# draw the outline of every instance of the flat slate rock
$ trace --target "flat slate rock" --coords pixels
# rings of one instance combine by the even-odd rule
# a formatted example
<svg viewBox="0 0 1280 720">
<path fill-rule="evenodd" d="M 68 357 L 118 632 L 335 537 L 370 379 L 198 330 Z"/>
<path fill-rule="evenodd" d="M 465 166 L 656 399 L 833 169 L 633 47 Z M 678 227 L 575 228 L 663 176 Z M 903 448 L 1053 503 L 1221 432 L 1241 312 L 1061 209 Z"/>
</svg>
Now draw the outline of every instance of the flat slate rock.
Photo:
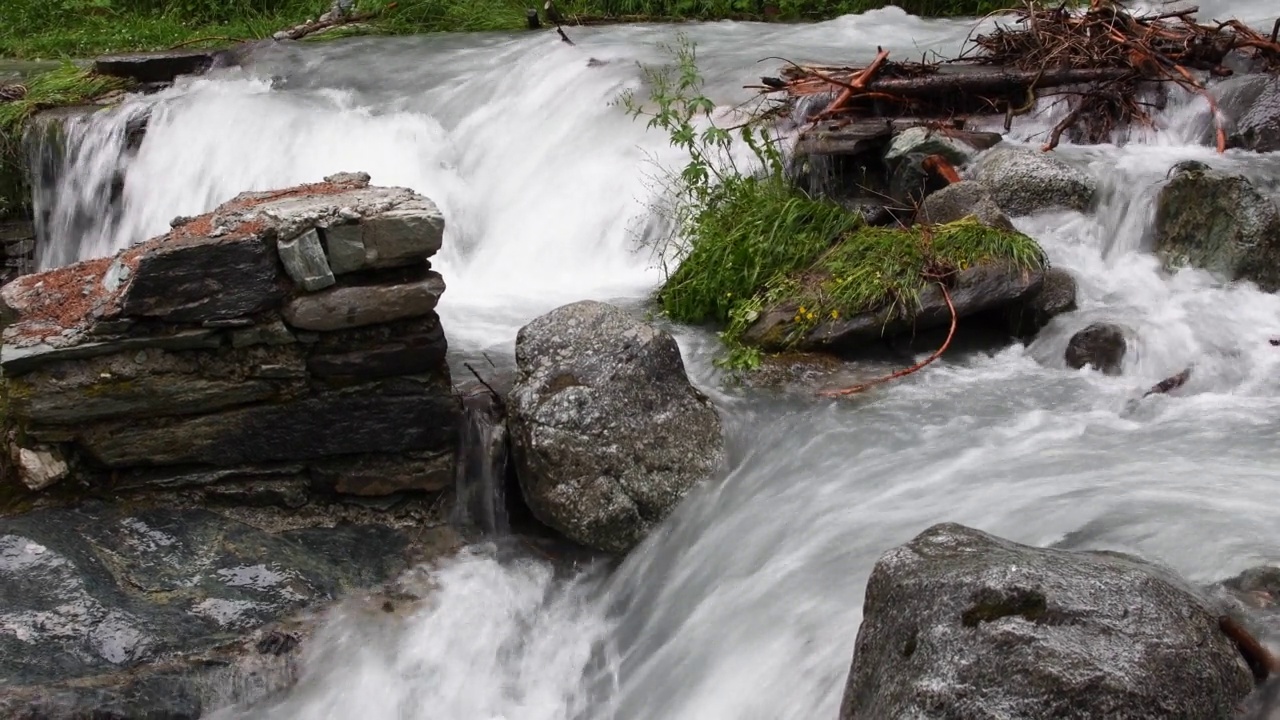
<svg viewBox="0 0 1280 720">
<path fill-rule="evenodd" d="M 225 51 L 217 50 L 169 50 L 163 51 L 121 54 L 101 56 L 94 61 L 93 70 L 99 74 L 129 78 L 145 83 L 161 83 L 170 82 L 182 75 L 196 75 L 204 73 L 216 64 L 228 64 L 233 56 Z"/>
</svg>

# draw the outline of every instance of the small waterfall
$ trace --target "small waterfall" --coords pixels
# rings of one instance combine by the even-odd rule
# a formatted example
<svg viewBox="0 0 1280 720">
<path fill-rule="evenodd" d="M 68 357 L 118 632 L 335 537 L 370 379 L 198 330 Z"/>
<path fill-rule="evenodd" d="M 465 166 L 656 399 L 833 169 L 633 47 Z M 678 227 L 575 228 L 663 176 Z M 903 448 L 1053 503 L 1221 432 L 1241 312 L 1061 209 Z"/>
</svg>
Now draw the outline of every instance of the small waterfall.
<svg viewBox="0 0 1280 720">
<path fill-rule="evenodd" d="M 36 235 L 36 265 L 38 270 L 45 270 L 111 252 L 111 240 L 116 236 L 127 210 L 124 202 L 125 178 L 128 166 L 141 144 L 151 106 L 139 98 L 118 108 L 98 110 L 79 108 L 42 114 L 28 133 L 27 142 Z"/>
<path fill-rule="evenodd" d="M 504 410 L 501 399 L 484 387 L 463 397 L 464 413 L 457 467 L 455 516 L 453 521 L 462 526 L 477 529 L 486 536 L 502 536 L 510 533 L 510 521 L 507 509 L 507 492 L 509 464 L 509 450 Z"/>
</svg>

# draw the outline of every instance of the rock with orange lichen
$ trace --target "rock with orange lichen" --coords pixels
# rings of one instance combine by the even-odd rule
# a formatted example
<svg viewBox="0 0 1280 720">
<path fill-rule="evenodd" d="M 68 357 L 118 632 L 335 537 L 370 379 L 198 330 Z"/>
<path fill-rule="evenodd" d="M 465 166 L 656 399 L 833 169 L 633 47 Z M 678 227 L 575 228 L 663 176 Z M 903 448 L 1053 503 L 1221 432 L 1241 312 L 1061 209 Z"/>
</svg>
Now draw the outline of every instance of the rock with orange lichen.
<svg viewBox="0 0 1280 720">
<path fill-rule="evenodd" d="M 169 232 L 112 256 L 22 277 L 0 289 L 1 355 L 8 409 L 25 442 L 54 450 L 72 472 L 121 478 L 139 471 L 165 479 L 165 487 L 208 484 L 213 477 L 260 477 L 263 463 L 288 463 L 290 480 L 315 469 L 325 478 L 310 485 L 367 495 L 412 490 L 438 492 L 450 477 L 461 407 L 451 391 L 444 335 L 434 308 L 445 285 L 428 260 L 440 247 L 445 222 L 433 202 L 407 189 L 371 186 L 368 175 L 347 173 L 291 189 L 243 193 L 205 216 L 175 219 Z M 332 470 L 333 459 L 354 456 L 396 471 L 369 488 L 369 474 Z"/>
</svg>

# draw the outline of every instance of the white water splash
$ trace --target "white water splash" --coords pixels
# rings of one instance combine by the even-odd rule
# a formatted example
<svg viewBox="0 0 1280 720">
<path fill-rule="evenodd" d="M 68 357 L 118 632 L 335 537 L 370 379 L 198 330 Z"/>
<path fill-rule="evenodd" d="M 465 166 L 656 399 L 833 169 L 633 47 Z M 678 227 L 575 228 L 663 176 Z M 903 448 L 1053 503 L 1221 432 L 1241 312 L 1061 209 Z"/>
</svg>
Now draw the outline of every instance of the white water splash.
<svg viewBox="0 0 1280 720">
<path fill-rule="evenodd" d="M 829 403 L 725 388 L 711 363 L 717 340 L 707 332 L 677 328 L 690 370 L 722 411 L 733 453 L 729 476 L 696 489 L 676 513 L 610 577 L 556 581 L 546 566 L 470 554 L 433 572 L 428 604 L 407 616 L 366 617 L 339 610 L 310 648 L 297 688 L 242 717 L 501 720 L 758 720 L 834 718 L 857 630 L 866 578 L 878 554 L 938 521 L 958 521 L 1023 542 L 1124 550 L 1163 561 L 1203 582 L 1280 557 L 1279 499 L 1273 489 L 1280 407 L 1280 351 L 1266 342 L 1280 331 L 1280 298 L 1189 270 L 1168 277 L 1146 251 L 1154 198 L 1170 166 L 1188 158 L 1273 179 L 1279 159 L 1234 152 L 1220 157 L 1199 143 L 1208 120 L 1200 100 L 1188 98 L 1160 116 L 1162 131 L 1121 146 L 1061 147 L 1058 154 L 1100 179 L 1100 205 L 1094 215 L 1064 212 L 1017 219 L 1080 284 L 1080 310 L 1056 320 L 1034 343 L 989 354 L 949 357 L 925 372 L 852 401 Z M 122 217 L 79 252 L 94 255 L 164 230 L 171 216 L 201 212 L 239 192 L 307 182 L 340 170 L 368 170 L 376 183 L 411 186 L 440 202 L 450 225 L 438 266 L 449 284 L 440 309 L 454 352 L 509 351 L 517 327 L 555 304 L 588 297 L 637 301 L 661 278 L 649 254 L 635 247 L 654 193 L 647 157 L 676 162 L 663 137 L 628 119 L 607 101 L 639 80 L 635 62 L 659 59 L 653 42 L 672 39 L 669 27 L 627 27 L 575 31 L 576 48 L 534 35 L 373 39 L 269 50 L 249 69 L 194 81 L 156 97 L 147 142 L 129 166 Z M 746 96 L 739 86 L 776 67 L 765 55 L 820 61 L 851 61 L 850 48 L 955 48 L 972 23 L 920 20 L 893 8 L 813 26 L 762 26 L 728 23 L 689 26 L 717 99 L 728 105 Z M 1096 319 L 1124 324 L 1135 334 L 1121 378 L 1067 369 L 1061 355 L 1070 335 Z M 1190 365 L 1197 369 L 1178 397 L 1156 397 L 1130 407 L 1147 386 Z M 1240 0 L 1205 7 L 1204 13 L 1260 19 L 1270 2 Z M 1013 138 L 1039 142 L 1053 119 L 1044 116 Z"/>
</svg>

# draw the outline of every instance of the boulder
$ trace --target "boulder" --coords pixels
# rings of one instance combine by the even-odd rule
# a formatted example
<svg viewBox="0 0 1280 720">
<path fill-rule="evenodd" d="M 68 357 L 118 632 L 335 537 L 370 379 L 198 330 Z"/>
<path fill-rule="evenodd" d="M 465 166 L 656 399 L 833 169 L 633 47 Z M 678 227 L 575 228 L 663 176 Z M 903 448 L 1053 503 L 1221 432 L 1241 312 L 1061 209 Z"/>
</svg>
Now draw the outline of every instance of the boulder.
<svg viewBox="0 0 1280 720">
<path fill-rule="evenodd" d="M 1085 211 L 1091 207 L 1097 182 L 1090 176 L 1056 158 L 1051 154 L 1029 148 L 1000 145 L 983 154 L 975 160 L 971 170 L 973 178 L 988 188 L 1001 209 L 1013 216 L 1029 215 L 1043 210 L 1066 209 Z"/>
<path fill-rule="evenodd" d="M 985 225 L 1011 231 L 1015 230 L 1012 223 L 1000 208 L 986 186 L 975 181 L 962 181 L 947 186 L 931 194 L 924 200 L 917 217 L 917 221 L 932 224 L 942 224 L 957 221 L 972 215 Z"/>
<path fill-rule="evenodd" d="M 1127 343 L 1124 330 L 1116 325 L 1105 323 L 1094 323 L 1074 334 L 1069 341 L 1065 354 L 1065 359 L 1068 366 L 1074 369 L 1079 369 L 1089 366 L 1108 375 L 1116 375 L 1120 374 L 1127 347 Z"/>
<path fill-rule="evenodd" d="M 1199 162 L 1184 162 L 1173 168 L 1173 178 L 1159 192 L 1154 225 L 1155 247 L 1168 267 L 1174 268 L 1186 265 L 1202 268 L 1230 280 L 1248 280 L 1269 292 L 1280 289 L 1280 211 L 1273 200 L 1260 192 L 1245 177 L 1216 171 Z"/>
<path fill-rule="evenodd" d="M 439 246 L 443 224 L 434 203 L 406 189 L 371 187 L 368 175 L 348 173 L 294 188 L 242 194 L 201 217 L 174 219 L 167 234 L 135 245 L 117 255 L 23 277 L 0 289 L 0 317 L 5 322 L 0 357 L 8 422 L 27 469 L 0 497 L 25 497 L 70 474 L 76 482 L 63 485 L 94 492 L 105 484 L 146 492 L 199 486 L 189 499 L 216 503 L 296 506 L 341 495 L 361 497 L 401 496 L 408 490 L 438 498 L 453 477 L 461 414 L 446 361 L 447 343 L 434 308 L 445 285 L 429 266 L 429 257 Z M 354 233 L 362 249 L 359 273 L 335 276 L 325 231 L 336 225 Z M 37 462 L 47 450 L 66 465 Z"/>
<path fill-rule="evenodd" d="M 1133 719 L 1173 718 L 1229 720 L 1253 686 L 1253 678 L 1239 651 L 1219 629 L 1219 608 L 1167 570 L 1137 558 L 1113 552 L 1076 552 L 1024 546 L 954 523 L 931 527 L 907 544 L 889 551 L 877 562 L 869 579 L 860 630 L 840 712 L 841 720 L 920 717 L 974 720 Z"/>
<path fill-rule="evenodd" d="M 201 508 L 132 510 L 101 503 L 88 503 L 78 508 L 42 510 L 0 520 L 0 629 L 0 716 L 11 718 L 199 718 L 216 709 L 216 690 L 243 669 L 241 692 L 268 692 L 288 683 L 308 633 L 304 611 L 392 580 L 407 567 L 411 557 L 447 552 L 458 540 L 447 528 L 396 527 L 358 522 L 270 532 Z"/>
<path fill-rule="evenodd" d="M 847 317 L 822 319 L 797 342 L 788 342 L 787 333 L 799 307 L 791 301 L 761 313 L 743 335 L 743 342 L 772 351 L 790 348 L 802 351 L 849 351 L 894 335 L 949 326 L 951 315 L 946 300 L 936 284 L 930 284 L 919 292 L 919 306 L 911 313 L 902 313 L 898 307 L 891 305 Z M 1035 296 L 1041 289 L 1044 279 L 1043 271 L 1026 271 L 1003 262 L 979 264 L 959 273 L 949 291 L 957 316 L 961 318 L 1006 307 Z"/>
<path fill-rule="evenodd" d="M 1266 73 L 1237 75 L 1217 83 L 1210 88 L 1228 128 L 1228 146 L 1236 148 L 1242 148 L 1259 152 L 1271 152 L 1280 151 L 1280 78 Z M 1212 143 L 1215 129 L 1211 126 L 1207 132 L 1206 143 Z"/>
<path fill-rule="evenodd" d="M 624 553 L 636 545 L 675 508 L 689 488 L 718 471 L 725 457 L 721 423 L 714 406 L 688 381 L 679 349 L 672 335 L 634 319 L 620 309 L 600 302 L 586 301 L 564 306 L 532 321 L 518 332 L 516 347 L 518 375 L 508 403 L 512 448 L 522 493 L 535 518 L 580 544 L 609 552 Z"/>
</svg>

